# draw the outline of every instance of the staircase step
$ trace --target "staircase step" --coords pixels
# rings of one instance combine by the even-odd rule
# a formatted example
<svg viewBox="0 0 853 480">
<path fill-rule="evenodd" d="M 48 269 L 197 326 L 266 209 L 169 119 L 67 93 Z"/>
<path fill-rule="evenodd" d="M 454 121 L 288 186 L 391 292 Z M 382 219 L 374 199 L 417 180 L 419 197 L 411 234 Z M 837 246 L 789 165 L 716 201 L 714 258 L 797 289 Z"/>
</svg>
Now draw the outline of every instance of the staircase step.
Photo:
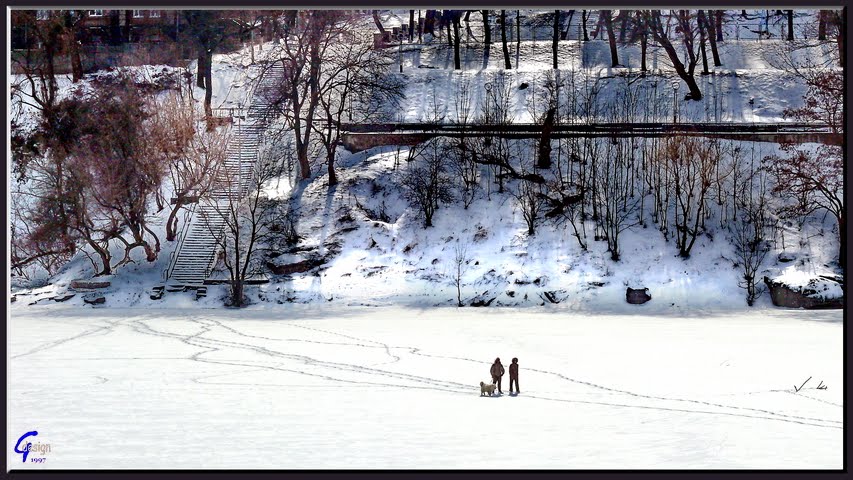
<svg viewBox="0 0 853 480">
<path fill-rule="evenodd" d="M 277 115 L 271 101 L 278 95 L 278 88 L 284 76 L 284 67 L 279 63 L 271 63 L 264 70 L 252 69 L 262 73 L 262 77 L 255 87 L 252 104 L 246 109 L 246 117 L 252 120 L 233 124 L 231 131 L 231 142 L 226 151 L 224 167 L 215 177 L 216 181 L 233 184 L 214 189 L 206 194 L 206 198 L 217 202 L 212 205 L 197 204 L 194 215 L 185 229 L 185 235 L 171 269 L 170 278 L 173 284 L 166 287 L 167 291 L 180 291 L 188 287 L 196 289 L 196 298 L 205 298 L 207 291 L 203 284 L 215 262 L 220 240 L 228 224 L 227 211 L 219 212 L 225 210 L 232 201 L 243 199 L 248 194 L 253 170 L 259 158 L 262 135 L 271 118 Z"/>
</svg>

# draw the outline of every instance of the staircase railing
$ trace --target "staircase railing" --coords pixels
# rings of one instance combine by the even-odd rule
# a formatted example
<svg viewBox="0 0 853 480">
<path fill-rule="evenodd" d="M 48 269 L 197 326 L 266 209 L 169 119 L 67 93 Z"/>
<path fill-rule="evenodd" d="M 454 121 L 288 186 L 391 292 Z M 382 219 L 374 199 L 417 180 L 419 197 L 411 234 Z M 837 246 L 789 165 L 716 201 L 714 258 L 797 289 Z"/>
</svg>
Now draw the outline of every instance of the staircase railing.
<svg viewBox="0 0 853 480">
<path fill-rule="evenodd" d="M 187 208 L 184 214 L 184 220 L 178 235 L 176 246 L 169 255 L 169 262 L 163 273 L 163 279 L 164 283 L 168 281 L 173 271 L 178 259 L 193 218 L 196 206 L 198 205 L 198 200 L 197 202 L 192 203 L 190 208 Z"/>
<path fill-rule="evenodd" d="M 247 115 L 252 107 L 257 106 L 255 97 L 259 87 L 266 77 L 267 71 L 261 70 L 257 81 L 252 82 L 246 96 L 246 105 L 235 108 L 231 107 L 215 108 L 216 115 L 230 116 L 240 142 L 244 142 L 245 126 L 240 122 L 234 122 L 235 117 L 245 121 L 249 119 Z M 184 246 L 193 219 L 196 215 L 196 209 L 198 202 L 192 204 L 192 208 L 185 213 L 185 220 L 178 236 L 178 243 L 170 255 L 168 265 L 162 274 L 165 283 L 173 274 Z M 215 232 L 211 229 L 210 234 L 214 237 L 215 251 L 208 261 L 204 271 L 207 276 L 217 262 L 221 238 L 226 227 L 224 225 L 219 232 Z M 236 173 L 238 182 L 238 194 L 240 198 L 235 200 L 241 201 L 243 196 L 248 193 L 243 191 L 242 155 L 238 155 L 237 168 L 236 172 L 228 172 L 227 168 L 222 173 L 229 176 Z M 265 107 L 260 115 L 256 116 L 256 121 L 262 125 L 267 125 L 273 116 Z M 258 143 L 258 153 L 253 160 L 256 165 L 259 160 L 263 141 L 262 134 L 259 134 Z M 253 174 L 247 183 L 248 191 L 255 186 L 256 179 Z M 262 69 L 261 65 L 253 65 L 257 69 Z M 232 201 L 236 199 L 228 199 Z"/>
</svg>

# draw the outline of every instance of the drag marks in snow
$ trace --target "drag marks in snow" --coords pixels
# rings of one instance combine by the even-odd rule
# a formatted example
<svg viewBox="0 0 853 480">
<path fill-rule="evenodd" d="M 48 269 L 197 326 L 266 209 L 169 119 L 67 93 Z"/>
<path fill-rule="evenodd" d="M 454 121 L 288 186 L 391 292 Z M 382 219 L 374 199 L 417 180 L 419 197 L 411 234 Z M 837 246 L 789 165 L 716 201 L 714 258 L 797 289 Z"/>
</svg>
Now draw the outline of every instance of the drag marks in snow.
<svg viewBox="0 0 853 480">
<path fill-rule="evenodd" d="M 264 342 L 288 342 L 373 349 L 381 348 L 391 360 L 384 364 L 400 362 L 401 357 L 392 350 L 406 350 L 411 355 L 468 362 L 484 365 L 489 362 L 463 357 L 426 354 L 419 347 L 405 346 L 392 346 L 382 342 L 288 322 L 283 325 L 344 338 L 351 342 L 333 342 L 296 338 L 277 338 L 248 334 L 214 319 L 186 319 L 198 327 L 192 334 L 174 333 L 156 329 L 148 325 L 145 315 L 116 321 L 99 320 L 106 323 L 65 338 L 45 343 L 11 358 L 19 358 L 48 350 L 85 337 L 107 335 L 120 325 L 127 325 L 137 333 L 176 340 L 201 350 L 186 357 L 173 358 L 206 363 L 246 367 L 246 370 L 191 378 L 198 384 L 273 386 L 293 386 L 271 384 L 204 381 L 214 378 L 263 370 L 279 371 L 350 384 L 354 386 L 424 389 L 471 396 L 474 388 L 470 385 L 457 382 L 369 367 L 353 363 L 325 361 L 311 356 L 288 353 L 263 346 L 215 337 L 218 331 L 225 331 L 243 338 L 260 340 Z M 771 410 L 736 406 L 691 399 L 649 395 L 610 387 L 570 377 L 554 371 L 525 367 L 525 371 L 552 376 L 569 383 L 582 385 L 593 389 L 596 394 L 622 395 L 631 398 L 652 401 L 648 404 L 607 402 L 524 394 L 528 398 L 549 401 L 699 414 L 718 415 L 787 422 L 818 427 L 842 429 L 841 421 L 779 413 Z M 282 361 L 273 365 L 261 361 L 212 359 L 209 354 L 236 349 L 254 353 Z M 837 407 L 841 405 L 798 393 L 797 396 Z M 380 381 L 345 378 L 348 374 L 363 375 Z M 302 368 L 286 368 L 287 362 L 296 362 Z M 673 404 L 695 405 L 701 409 L 683 408 Z M 103 377 L 98 377 L 98 385 L 109 381 Z M 793 394 L 785 390 L 778 391 Z"/>
<path fill-rule="evenodd" d="M 175 339 L 192 346 L 204 349 L 186 358 L 190 360 L 208 363 L 252 367 L 259 366 L 237 360 L 227 361 L 201 357 L 206 354 L 233 348 L 251 351 L 266 356 L 299 362 L 309 367 L 324 368 L 342 372 L 380 376 L 413 383 L 413 385 L 362 381 L 336 377 L 323 373 L 312 373 L 308 371 L 269 365 L 260 366 L 266 369 L 300 374 L 340 382 L 378 386 L 440 390 L 455 393 L 469 394 L 472 387 L 463 384 L 438 380 L 426 377 L 371 368 L 353 364 L 325 361 L 303 355 L 289 354 L 261 346 L 233 341 L 203 337 L 207 333 L 214 329 L 202 320 L 188 320 L 203 326 L 201 330 L 192 335 L 179 335 L 153 329 L 142 320 L 135 320 L 131 323 L 139 333 Z M 199 379 L 193 378 L 198 383 Z"/>
<path fill-rule="evenodd" d="M 698 400 L 670 397 L 647 395 L 625 390 L 607 387 L 590 382 L 572 378 L 556 372 L 526 367 L 525 370 L 553 376 L 572 383 L 584 385 L 609 394 L 623 395 L 662 402 L 681 402 L 728 410 L 736 410 L 736 413 L 722 411 L 696 410 L 648 405 L 637 405 L 558 398 L 540 397 L 526 394 L 525 397 L 545 400 L 620 407 L 651 409 L 676 412 L 710 414 L 792 422 L 805 425 L 842 429 L 843 422 L 839 421 L 785 414 L 768 410 L 715 403 Z M 408 350 L 410 354 L 427 357 L 466 361 L 482 364 L 482 361 L 464 357 L 433 355 L 421 353 L 418 347 L 392 347 Z M 379 344 L 390 350 L 388 345 L 380 342 L 351 336 L 325 330 L 297 325 L 291 325 L 301 328 L 339 336 L 361 342 L 370 342 Z M 803 397 L 839 406 L 835 404 L 803 395 Z M 465 388 L 470 391 L 470 386 Z M 399 356 L 393 356 L 399 360 Z"/>
</svg>

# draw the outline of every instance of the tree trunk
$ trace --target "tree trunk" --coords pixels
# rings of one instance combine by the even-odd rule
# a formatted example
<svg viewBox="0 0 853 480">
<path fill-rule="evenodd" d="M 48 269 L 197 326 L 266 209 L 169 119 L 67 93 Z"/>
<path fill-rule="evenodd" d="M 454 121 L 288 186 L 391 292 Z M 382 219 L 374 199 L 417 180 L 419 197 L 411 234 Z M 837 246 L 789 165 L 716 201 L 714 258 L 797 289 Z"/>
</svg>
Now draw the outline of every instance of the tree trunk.
<svg viewBox="0 0 853 480">
<path fill-rule="evenodd" d="M 647 36 L 644 32 L 640 37 L 641 49 L 641 72 L 647 72 L 647 61 L 646 63 L 647 55 Z"/>
<path fill-rule="evenodd" d="M 689 89 L 691 99 L 695 101 L 701 100 L 702 96 L 701 92 L 692 75 L 688 73 L 684 65 L 679 58 L 678 53 L 674 48 L 663 30 L 660 17 L 660 11 L 654 11 L 652 14 L 650 27 L 655 40 L 664 48 L 679 77 L 684 80 Z"/>
<path fill-rule="evenodd" d="M 452 23 L 453 23 L 454 37 L 453 43 L 454 49 L 454 64 L 455 70 L 461 70 L 460 40 L 460 20 L 459 16 L 454 15 Z"/>
<path fill-rule="evenodd" d="M 846 263 L 846 228 L 844 218 L 843 209 L 842 214 L 837 217 L 837 221 L 839 230 L 839 255 L 838 253 L 839 263 L 840 267 L 843 273 L 845 269 Z"/>
<path fill-rule="evenodd" d="M 551 133 L 553 128 L 555 113 L 555 108 L 551 107 L 547 112 L 546 118 L 543 125 L 543 130 L 538 149 L 537 168 L 542 169 L 547 169 L 551 167 Z"/>
<path fill-rule="evenodd" d="M 559 30 L 560 10 L 555 10 L 553 26 L 552 57 L 553 55 L 553 69 L 558 69 L 558 52 Z"/>
<path fill-rule="evenodd" d="M 166 221 L 166 242 L 174 242 L 178 235 L 178 212 L 181 208 L 181 204 L 178 202 L 169 214 L 169 217 Z"/>
<path fill-rule="evenodd" d="M 284 14 L 285 19 L 284 26 L 281 26 L 278 21 L 272 20 L 272 32 L 274 43 L 278 44 L 281 42 L 283 35 L 287 36 L 292 29 L 295 22 L 296 16 L 295 10 L 292 14 L 288 12 Z"/>
<path fill-rule="evenodd" d="M 328 176 L 328 186 L 331 187 L 337 184 L 338 182 L 335 170 L 335 147 L 333 143 L 331 147 L 327 149 Z"/>
<path fill-rule="evenodd" d="M 108 250 L 100 247 L 93 239 L 87 238 L 87 242 L 93 249 L 97 253 L 101 260 L 102 264 L 102 271 L 98 273 L 94 276 L 110 275 L 112 273 L 111 260 L 111 256 Z"/>
<path fill-rule="evenodd" d="M 846 64 L 845 59 L 845 55 L 844 40 L 846 36 L 846 20 L 841 12 L 836 14 L 837 24 L 837 42 L 839 57 L 839 67 L 844 68 Z"/>
<path fill-rule="evenodd" d="M 704 14 L 702 10 L 698 10 L 697 21 L 700 34 L 700 51 L 703 67 L 702 75 L 707 75 L 710 73 L 708 67 L 708 62 L 706 48 L 706 37 L 707 37 L 704 18 Z"/>
<path fill-rule="evenodd" d="M 373 20 L 379 31 L 384 41 L 385 34 L 385 30 L 383 26 L 379 17 L 379 11 L 377 10 L 372 10 L 372 16 Z"/>
<path fill-rule="evenodd" d="M 46 78 L 48 90 L 47 95 L 49 100 L 48 101 L 52 108 L 58 88 L 55 72 L 55 63 L 56 51 L 61 47 L 52 41 L 45 43 L 44 47 L 47 73 Z M 49 118 L 52 116 L 45 116 Z"/>
<path fill-rule="evenodd" d="M 310 178 L 311 175 L 310 170 L 310 166 L 308 156 L 308 145 L 300 140 L 297 144 L 297 154 L 298 162 L 300 166 L 300 175 L 303 180 Z"/>
<path fill-rule="evenodd" d="M 617 67 L 619 64 L 617 52 L 616 38 L 613 30 L 612 21 L 611 10 L 601 10 L 600 14 L 603 18 L 607 32 L 611 55 L 612 67 Z"/>
<path fill-rule="evenodd" d="M 197 59 L 197 86 L 203 89 L 205 88 L 206 68 L 206 50 L 204 47 L 200 47 L 198 52 Z"/>
<path fill-rule="evenodd" d="M 125 25 L 124 30 L 125 28 L 124 36 L 126 42 L 131 43 L 132 41 L 132 26 L 133 10 L 125 10 Z"/>
<path fill-rule="evenodd" d="M 723 22 L 724 10 L 715 10 L 715 19 L 716 41 L 720 42 L 724 41 L 723 30 Z"/>
<path fill-rule="evenodd" d="M 509 52 L 507 44 L 506 25 L 506 17 L 505 10 L 501 10 L 501 32 L 502 46 L 505 63 L 505 69 L 509 70 L 512 67 L 511 64 Z"/>
<path fill-rule="evenodd" d="M 628 23 L 628 19 L 627 10 L 621 9 L 618 17 L 621 21 L 619 38 L 619 42 L 624 44 L 626 36 Z"/>
<path fill-rule="evenodd" d="M 491 28 L 489 20 L 490 10 L 481 10 L 484 24 L 484 33 L 485 37 L 484 44 L 489 46 L 491 43 Z"/>
<path fill-rule="evenodd" d="M 410 44 L 413 41 L 414 37 L 414 9 L 410 10 L 409 23 L 409 30 L 408 35 Z"/>
<path fill-rule="evenodd" d="M 583 40 L 584 42 L 588 42 L 589 40 L 587 25 L 587 10 L 582 10 L 582 20 Z"/>
<path fill-rule="evenodd" d="M 690 19 L 689 10 L 679 10 L 679 19 L 678 24 L 680 25 L 682 32 L 682 43 L 684 46 L 688 56 L 687 73 L 692 77 L 699 59 L 697 58 L 693 47 L 694 43 L 692 26 L 690 24 Z"/>
<path fill-rule="evenodd" d="M 717 36 L 719 33 L 715 24 L 714 19 L 714 11 L 709 9 L 708 14 L 706 22 L 708 29 L 709 33 L 708 37 L 711 49 L 714 65 L 716 67 L 722 66 L 722 65 L 718 51 L 717 42 Z"/>
<path fill-rule="evenodd" d="M 120 10 L 109 11 L 109 18 L 110 44 L 114 46 L 121 45 L 123 42 L 122 33 L 120 23 Z"/>
<path fill-rule="evenodd" d="M 520 10 L 516 10 L 516 35 L 517 53 L 520 46 L 521 41 L 520 26 Z M 518 68 L 518 65 L 516 65 L 516 68 Z"/>
<path fill-rule="evenodd" d="M 827 18 L 826 20 L 827 15 L 825 10 L 820 10 L 819 13 L 818 36 L 818 40 L 826 40 L 826 32 Z"/>
<path fill-rule="evenodd" d="M 787 36 L 787 41 L 794 41 L 794 25 L 793 10 L 787 10 L 788 29 Z"/>
<path fill-rule="evenodd" d="M 177 215 L 180 210 L 184 205 L 183 200 L 179 198 L 176 203 L 171 212 L 167 220 L 166 229 L 166 240 L 170 242 L 176 240 L 178 222 Z"/>
<path fill-rule="evenodd" d="M 211 103 L 212 99 L 212 61 L 213 53 L 209 49 L 205 54 L 205 69 L 204 74 L 206 89 L 205 88 L 204 108 L 206 117 L 210 118 L 212 115 Z"/>
<path fill-rule="evenodd" d="M 231 293 L 231 306 L 236 307 L 242 307 L 244 303 L 243 295 L 244 289 L 244 283 L 242 279 L 238 278 L 232 280 Z"/>
<path fill-rule="evenodd" d="M 427 10 L 425 15 L 423 33 L 428 34 L 435 35 L 435 20 L 436 10 Z"/>
<path fill-rule="evenodd" d="M 79 46 L 76 36 L 76 29 L 72 28 L 67 34 L 68 40 L 68 50 L 69 52 L 72 70 L 72 81 L 75 83 L 81 79 L 83 75 L 83 70 Z"/>
</svg>

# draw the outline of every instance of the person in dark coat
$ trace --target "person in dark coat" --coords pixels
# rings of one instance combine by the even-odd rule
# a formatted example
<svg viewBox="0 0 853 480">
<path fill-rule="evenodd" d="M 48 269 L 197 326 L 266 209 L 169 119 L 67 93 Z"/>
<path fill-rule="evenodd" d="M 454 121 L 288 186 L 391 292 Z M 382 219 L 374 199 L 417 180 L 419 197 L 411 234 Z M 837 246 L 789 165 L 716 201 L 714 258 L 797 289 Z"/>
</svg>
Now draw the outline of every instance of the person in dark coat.
<svg viewBox="0 0 853 480">
<path fill-rule="evenodd" d="M 510 367 L 509 365 L 510 387 L 510 393 L 513 393 L 513 382 L 515 385 L 515 392 L 520 393 L 518 382 L 518 358 L 513 358 Z"/>
<path fill-rule="evenodd" d="M 492 377 L 492 381 L 497 387 L 499 393 L 502 393 L 501 388 L 501 377 L 505 374 L 505 370 L 498 357 L 492 365 L 490 371 Z"/>
</svg>

